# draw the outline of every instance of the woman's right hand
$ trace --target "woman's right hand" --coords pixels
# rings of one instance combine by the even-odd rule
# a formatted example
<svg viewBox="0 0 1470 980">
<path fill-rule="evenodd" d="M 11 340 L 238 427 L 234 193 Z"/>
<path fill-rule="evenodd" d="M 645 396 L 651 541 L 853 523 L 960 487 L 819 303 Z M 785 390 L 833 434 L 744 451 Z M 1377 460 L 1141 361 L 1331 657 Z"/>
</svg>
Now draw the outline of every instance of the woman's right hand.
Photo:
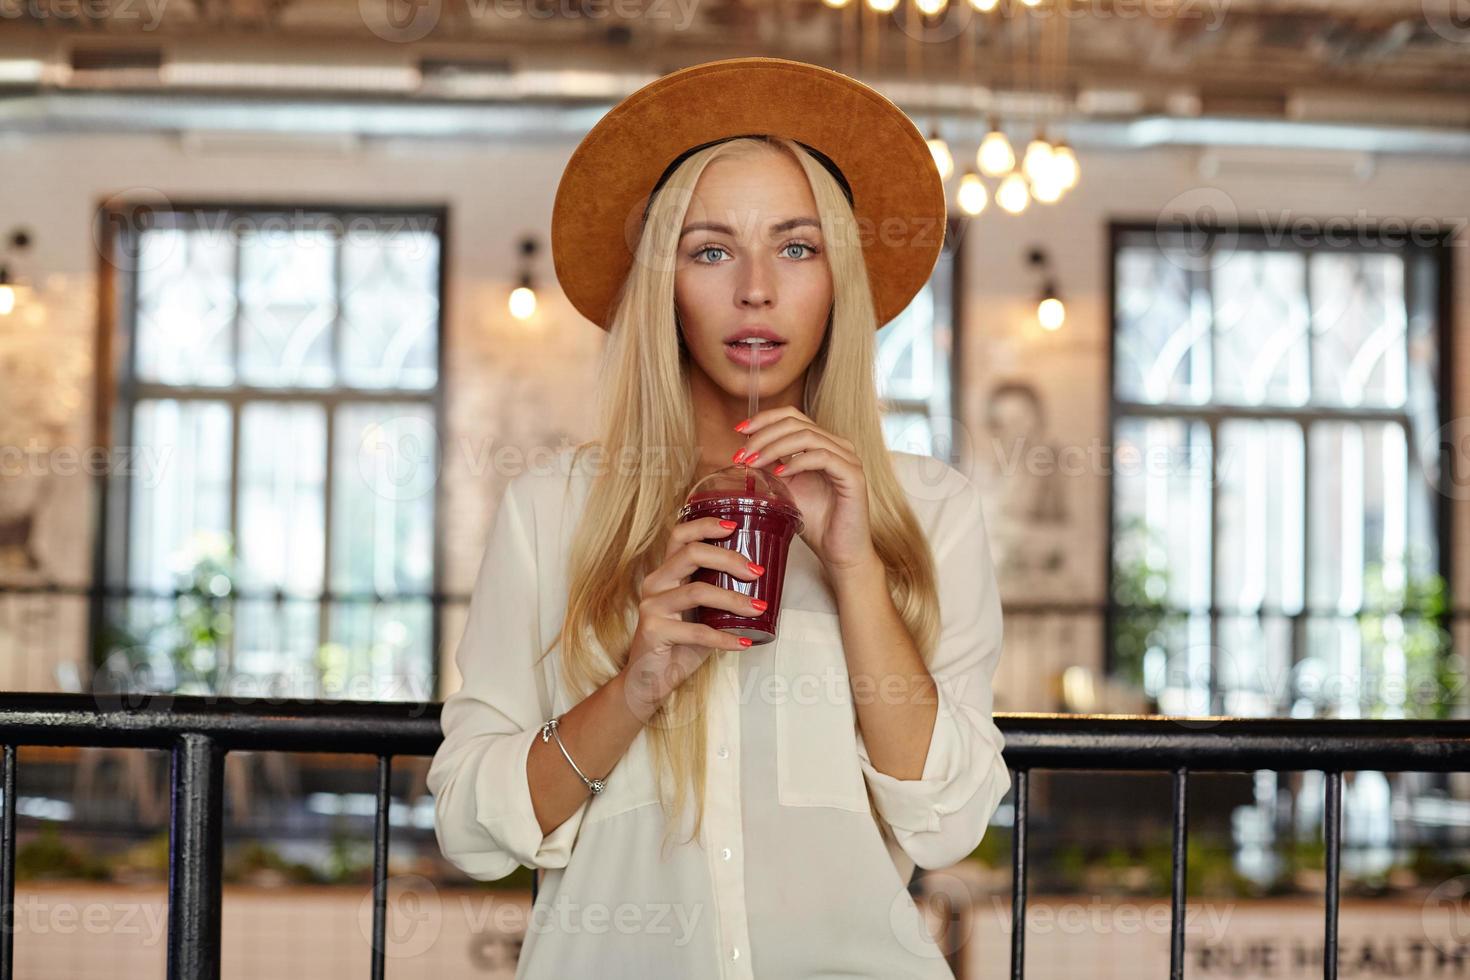
<svg viewBox="0 0 1470 980">
<path fill-rule="evenodd" d="M 627 662 L 623 671 L 632 708 L 646 719 L 702 664 L 713 648 L 735 650 L 750 646 L 749 641 L 728 632 L 684 619 L 684 612 L 703 606 L 726 610 L 751 618 L 759 614 L 749 597 L 730 589 L 688 579 L 699 567 L 722 571 L 748 582 L 758 578 L 748 559 L 735 550 L 705 541 L 733 533 L 735 523 L 710 517 L 677 523 L 672 531 L 663 563 L 644 578 L 640 588 L 639 615 Z"/>
</svg>

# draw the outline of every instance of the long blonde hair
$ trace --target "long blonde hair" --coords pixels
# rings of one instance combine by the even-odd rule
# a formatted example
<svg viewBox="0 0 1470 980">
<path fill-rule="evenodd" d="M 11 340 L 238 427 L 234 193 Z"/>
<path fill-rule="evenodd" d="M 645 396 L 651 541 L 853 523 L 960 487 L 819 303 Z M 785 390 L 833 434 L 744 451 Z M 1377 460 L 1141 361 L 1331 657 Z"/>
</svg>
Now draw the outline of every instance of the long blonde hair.
<svg viewBox="0 0 1470 980">
<path fill-rule="evenodd" d="M 871 531 L 896 607 L 927 664 L 939 634 L 939 612 L 933 560 L 929 545 L 894 471 L 883 434 L 875 370 L 876 317 L 854 213 L 835 177 L 799 144 L 783 137 L 740 138 L 697 150 L 686 158 L 652 197 L 629 271 L 614 306 L 598 404 L 599 438 L 579 445 L 571 463 L 573 473 L 583 452 L 600 447 L 604 464 L 597 467 L 571 546 L 566 620 L 541 657 L 562 641 L 561 674 L 573 704 L 615 676 L 627 662 L 642 578 L 661 564 L 678 511 L 692 485 L 698 457 L 687 351 L 683 349 L 675 314 L 674 275 L 680 231 L 692 193 L 704 169 L 713 161 L 761 152 L 787 152 L 803 167 L 817 205 L 835 294 L 829 331 L 807 371 L 802 409 L 818 426 L 853 441 L 868 478 Z M 697 806 L 692 840 L 699 835 L 705 804 L 706 717 L 716 650 L 664 703 L 646 726 L 662 805 L 671 831 L 693 791 Z"/>
</svg>

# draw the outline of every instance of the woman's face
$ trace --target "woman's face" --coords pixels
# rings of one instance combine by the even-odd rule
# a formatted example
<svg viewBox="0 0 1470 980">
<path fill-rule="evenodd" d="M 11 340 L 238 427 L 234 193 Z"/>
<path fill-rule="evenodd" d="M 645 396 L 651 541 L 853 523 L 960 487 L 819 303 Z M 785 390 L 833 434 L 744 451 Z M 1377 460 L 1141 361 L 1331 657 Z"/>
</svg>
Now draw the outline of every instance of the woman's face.
<svg viewBox="0 0 1470 980">
<path fill-rule="evenodd" d="M 718 160 L 705 168 L 694 190 L 682 230 L 675 276 L 675 301 L 692 361 L 721 389 L 735 397 L 747 391 L 750 357 L 759 357 L 762 395 L 776 395 L 804 380 L 805 370 L 821 347 L 832 302 L 832 282 L 816 206 L 803 169 L 782 151 Z M 765 353 L 729 343 L 748 329 L 766 330 L 779 344 Z"/>
</svg>

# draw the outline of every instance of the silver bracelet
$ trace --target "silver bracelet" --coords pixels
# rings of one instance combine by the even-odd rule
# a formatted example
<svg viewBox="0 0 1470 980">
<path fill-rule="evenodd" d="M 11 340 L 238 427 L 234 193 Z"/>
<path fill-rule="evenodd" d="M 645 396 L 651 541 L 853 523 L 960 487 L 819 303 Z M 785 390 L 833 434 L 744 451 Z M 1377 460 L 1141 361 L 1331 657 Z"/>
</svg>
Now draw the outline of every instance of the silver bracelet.
<svg viewBox="0 0 1470 980">
<path fill-rule="evenodd" d="M 605 786 L 605 778 L 591 779 L 584 774 L 571 757 L 561 739 L 558 729 L 559 717 L 553 717 L 540 728 L 540 737 L 543 742 L 547 742 L 554 734 L 561 751 L 578 775 L 588 787 L 594 795 L 601 793 Z"/>
</svg>

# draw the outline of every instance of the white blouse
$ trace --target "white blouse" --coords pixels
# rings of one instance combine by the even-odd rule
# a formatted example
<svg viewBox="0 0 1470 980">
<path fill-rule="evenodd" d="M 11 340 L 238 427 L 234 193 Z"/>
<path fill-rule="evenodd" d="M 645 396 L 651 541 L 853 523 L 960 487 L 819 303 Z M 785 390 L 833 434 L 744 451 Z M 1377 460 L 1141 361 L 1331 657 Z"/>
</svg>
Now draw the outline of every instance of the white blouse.
<svg viewBox="0 0 1470 980">
<path fill-rule="evenodd" d="M 791 545 L 775 642 L 742 650 L 717 652 L 717 680 L 710 706 L 705 820 L 700 839 L 688 844 L 693 805 L 664 857 L 659 856 L 664 823 L 645 728 L 608 775 L 604 793 L 589 796 L 565 822 L 544 836 L 533 812 L 525 761 L 544 721 L 571 708 L 559 682 L 558 647 L 534 670 L 531 656 L 556 632 L 565 614 L 569 541 L 592 478 L 588 456 L 572 474 L 570 449 L 562 451 L 556 468 L 519 473 L 505 487 L 478 573 L 456 657 L 463 684 L 442 706 L 443 741 L 428 771 L 437 838 L 446 858 L 473 879 L 499 879 L 521 865 L 545 869 L 515 974 L 526 980 L 546 978 L 952 978 L 906 887 L 914 867 L 943 868 L 964 859 L 977 846 L 1012 779 L 1002 757 L 1004 739 L 992 720 L 992 683 L 1002 646 L 1001 608 L 977 488 L 956 469 L 928 457 L 892 451 L 893 463 L 935 553 L 943 629 L 929 668 L 938 683 L 939 710 L 921 778 L 900 780 L 874 769 L 858 729 L 834 597 L 821 563 L 798 536 Z"/>
</svg>

